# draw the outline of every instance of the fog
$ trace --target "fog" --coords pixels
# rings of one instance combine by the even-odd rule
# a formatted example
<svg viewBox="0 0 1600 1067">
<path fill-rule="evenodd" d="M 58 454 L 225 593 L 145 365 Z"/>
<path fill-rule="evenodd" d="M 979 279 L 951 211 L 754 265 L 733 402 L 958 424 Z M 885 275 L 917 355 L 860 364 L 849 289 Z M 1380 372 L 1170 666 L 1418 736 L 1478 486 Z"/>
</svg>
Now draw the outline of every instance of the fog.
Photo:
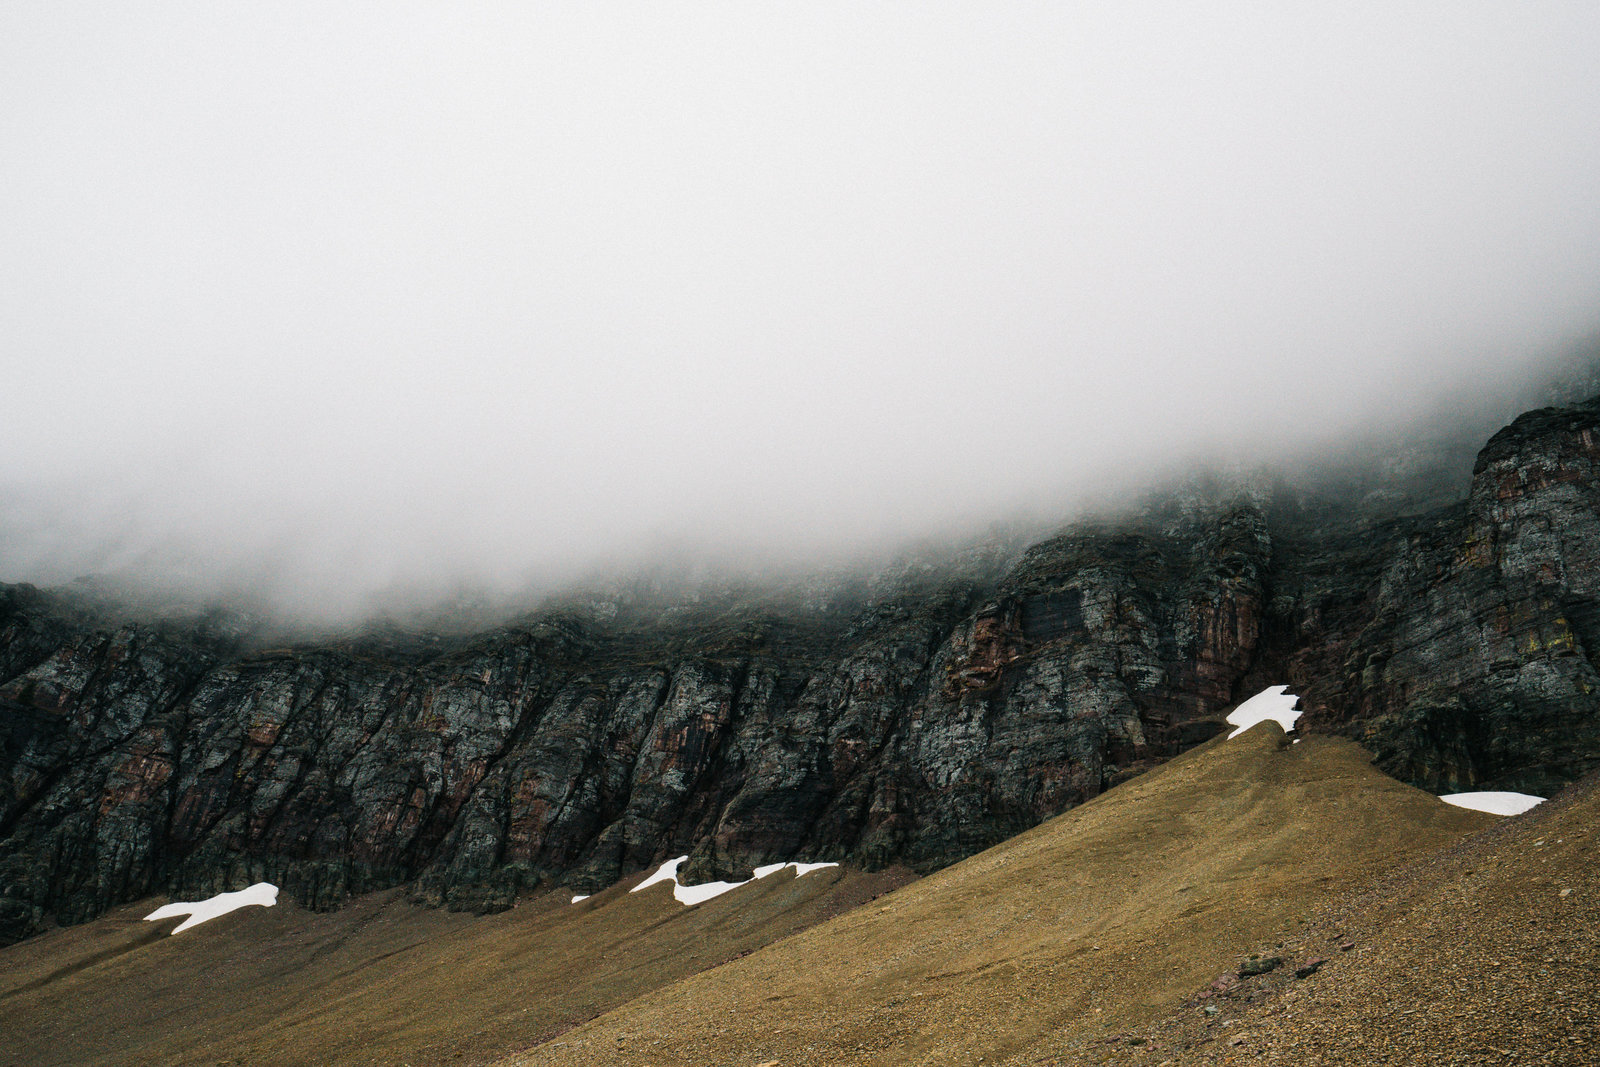
<svg viewBox="0 0 1600 1067">
<path fill-rule="evenodd" d="M 384 591 L 535 588 L 671 550 L 789 561 L 834 561 L 1020 514 L 1050 517 L 1196 462 L 1315 455 L 1384 425 L 1495 408 L 1600 324 L 1600 6 L 1585 2 L 1325 4 L 857 3 L 842 4 L 9 4 L 0 9 L 0 459 L 0 580 L 52 584 L 95 573 L 204 592 L 245 587 L 313 616 L 359 613 Z"/>
</svg>

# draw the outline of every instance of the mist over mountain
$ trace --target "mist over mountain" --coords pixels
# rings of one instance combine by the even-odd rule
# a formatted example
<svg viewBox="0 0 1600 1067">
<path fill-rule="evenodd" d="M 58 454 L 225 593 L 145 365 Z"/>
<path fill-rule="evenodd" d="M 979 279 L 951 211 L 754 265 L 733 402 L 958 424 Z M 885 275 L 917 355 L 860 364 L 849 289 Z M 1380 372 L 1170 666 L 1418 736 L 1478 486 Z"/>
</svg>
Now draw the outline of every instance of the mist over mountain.
<svg viewBox="0 0 1600 1067">
<path fill-rule="evenodd" d="M 525 1065 L 1211 1063 L 1284 1053 L 1302 1062 L 1576 1062 L 1596 1043 L 1600 988 L 1600 206 L 1600 5 L 1575 0 L 1317 5 L 1031 2 L 591 3 L 106 4 L 0 5 L 0 671 L 0 1061 L 113 1067 L 180 1062 Z"/>
<path fill-rule="evenodd" d="M 0 426 L 0 579 L 55 586 L 88 575 L 156 598 L 231 596 L 324 624 L 440 601 L 521 601 L 622 573 L 722 571 L 771 577 L 892 557 L 910 545 L 981 542 L 993 523 L 1041 531 L 1202 469 L 1330 470 L 1369 440 L 1483 443 L 1600 326 L 1600 97 L 1591 74 L 1600 24 L 1591 4 L 1367 6 L 1296 12 L 1180 5 L 923 6 L 820 3 L 793 12 L 721 3 L 674 11 L 488 4 L 448 15 L 423 5 L 129 11 L 115 5 L 13 7 L 0 14 L 0 310 L 11 404 Z"/>
</svg>

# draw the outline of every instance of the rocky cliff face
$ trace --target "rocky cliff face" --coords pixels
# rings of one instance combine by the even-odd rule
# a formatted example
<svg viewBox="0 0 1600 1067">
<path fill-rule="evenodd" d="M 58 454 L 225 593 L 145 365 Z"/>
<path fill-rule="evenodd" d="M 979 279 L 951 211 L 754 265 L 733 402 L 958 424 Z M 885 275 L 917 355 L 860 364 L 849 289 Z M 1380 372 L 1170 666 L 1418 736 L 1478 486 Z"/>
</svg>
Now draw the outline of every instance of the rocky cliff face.
<svg viewBox="0 0 1600 1067">
<path fill-rule="evenodd" d="M 1359 631 L 1336 637 L 1340 658 L 1334 669 L 1302 673 L 1315 722 L 1355 735 L 1377 754 L 1380 766 L 1396 776 L 1440 793 L 1487 785 L 1546 795 L 1600 764 L 1600 483 L 1600 403 L 1530 412 L 1493 437 L 1478 457 L 1467 502 L 1392 532 L 1369 593 L 1370 613 Z"/>
<path fill-rule="evenodd" d="M 815 858 L 932 869 L 993 844 L 1215 734 L 1224 711 L 1254 688 L 1287 680 L 1305 697 L 1306 726 L 1360 737 L 1391 773 L 1429 789 L 1507 788 L 1546 793 L 1600 764 L 1600 402 L 1529 413 L 1488 442 L 1464 503 L 1382 522 L 1261 483 L 1172 497 L 1118 522 L 1078 527 L 1036 545 L 1005 566 L 920 570 L 809 601 L 762 598 L 648 610 L 610 601 L 553 609 L 475 638 L 374 637 L 266 649 L 213 618 L 187 623 L 110 622 L 64 597 L 13 586 L 0 599 L 0 940 L 12 940 L 159 889 L 188 896 L 270 879 L 304 905 L 332 908 L 350 894 L 403 883 L 428 900 L 474 910 L 507 906 L 524 889 L 554 882 L 589 891 L 673 854 L 691 853 L 687 877 L 731 876 L 770 859 Z"/>
</svg>

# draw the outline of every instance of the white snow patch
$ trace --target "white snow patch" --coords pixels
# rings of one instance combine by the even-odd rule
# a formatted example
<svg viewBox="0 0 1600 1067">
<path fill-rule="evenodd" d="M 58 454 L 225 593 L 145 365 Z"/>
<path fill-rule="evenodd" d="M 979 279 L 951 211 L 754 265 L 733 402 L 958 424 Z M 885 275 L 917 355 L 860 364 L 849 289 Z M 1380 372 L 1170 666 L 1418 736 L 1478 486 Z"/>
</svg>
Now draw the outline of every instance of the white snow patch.
<svg viewBox="0 0 1600 1067">
<path fill-rule="evenodd" d="M 838 866 L 838 864 L 832 862 L 810 863 L 793 862 L 785 863 L 780 862 L 755 868 L 754 873 L 756 879 L 760 879 L 779 872 L 786 867 L 793 867 L 796 872 L 796 878 L 801 877 L 813 871 Z"/>
<path fill-rule="evenodd" d="M 833 862 L 805 863 L 796 862 L 788 865 L 794 867 L 796 871 L 796 878 L 801 877 L 813 871 L 838 866 L 838 864 Z"/>
<path fill-rule="evenodd" d="M 257 883 L 244 890 L 220 894 L 201 902 L 172 902 L 158 909 L 145 917 L 146 922 L 184 915 L 191 916 L 173 930 L 174 935 L 196 925 L 246 906 L 274 907 L 279 888 L 269 883 Z"/>
<path fill-rule="evenodd" d="M 1520 814 L 1543 802 L 1545 798 L 1514 792 L 1484 791 L 1442 795 L 1438 799 L 1459 807 L 1505 816 Z"/>
<path fill-rule="evenodd" d="M 675 899 L 686 905 L 694 905 L 711 899 L 753 881 L 767 877 L 789 867 L 795 868 L 797 878 L 816 870 L 838 866 L 838 863 L 776 863 L 755 868 L 753 879 L 742 882 L 713 882 L 692 886 L 685 886 L 677 882 L 677 869 L 689 857 L 683 856 L 665 862 L 648 878 L 635 887 L 631 892 L 638 892 L 660 882 L 670 881 L 674 884 L 673 894 Z"/>
<path fill-rule="evenodd" d="M 676 874 L 678 867 L 689 858 L 685 855 L 665 862 L 648 878 L 635 887 L 631 892 L 639 892 L 655 884 L 665 881 L 673 881 L 676 885 Z"/>
<path fill-rule="evenodd" d="M 716 881 L 693 886 L 686 886 L 676 883 L 672 894 L 683 905 L 695 905 L 714 898 L 741 886 L 746 883 Z"/>
<path fill-rule="evenodd" d="M 581 894 L 579 895 L 574 895 L 571 900 L 572 905 L 589 898 L 588 894 Z"/>
<path fill-rule="evenodd" d="M 1231 740 L 1255 725 L 1269 720 L 1278 722 L 1285 732 L 1294 731 L 1295 722 L 1303 712 L 1294 709 L 1299 697 L 1287 692 L 1288 685 L 1270 687 L 1240 704 L 1226 716 L 1226 721 L 1237 728 L 1227 736 Z"/>
</svg>

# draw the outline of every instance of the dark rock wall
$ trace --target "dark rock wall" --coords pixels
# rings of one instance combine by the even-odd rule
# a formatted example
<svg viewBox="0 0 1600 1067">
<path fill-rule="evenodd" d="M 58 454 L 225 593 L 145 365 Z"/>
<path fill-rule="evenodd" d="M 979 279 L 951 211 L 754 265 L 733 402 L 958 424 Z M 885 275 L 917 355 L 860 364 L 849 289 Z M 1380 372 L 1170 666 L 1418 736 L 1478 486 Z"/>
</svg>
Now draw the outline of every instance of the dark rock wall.
<svg viewBox="0 0 1600 1067">
<path fill-rule="evenodd" d="M 1546 795 L 1600 764 L 1600 423 L 1600 401 L 1574 407 L 1530 412 L 1493 437 L 1478 458 L 1467 503 L 1394 534 L 1370 594 L 1370 615 L 1343 646 L 1337 667 L 1305 679 L 1315 722 L 1351 733 L 1375 752 L 1381 767 L 1398 777 L 1438 792 L 1489 787 Z"/>
<path fill-rule="evenodd" d="M 1388 771 L 1430 789 L 1509 788 L 1546 793 L 1600 764 L 1600 404 L 1527 414 L 1485 447 L 1464 504 L 1377 524 L 1257 483 L 1165 502 L 1119 524 L 1080 527 L 1034 546 L 997 575 L 929 574 L 825 607 L 740 603 L 661 613 L 559 610 L 466 641 L 369 639 L 262 650 L 209 625 L 103 624 L 62 598 L 19 587 L 0 592 L 0 940 L 15 939 L 159 889 L 192 897 L 266 878 L 309 907 L 334 907 L 349 894 L 404 883 L 423 899 L 474 910 L 507 906 L 520 890 L 554 881 L 591 890 L 673 854 L 691 853 L 688 877 L 731 876 L 770 859 L 813 858 L 931 870 L 995 843 L 1217 733 L 1225 710 L 1258 687 L 1288 681 L 1304 696 L 1308 727 L 1349 733 L 1368 744 Z"/>
</svg>

